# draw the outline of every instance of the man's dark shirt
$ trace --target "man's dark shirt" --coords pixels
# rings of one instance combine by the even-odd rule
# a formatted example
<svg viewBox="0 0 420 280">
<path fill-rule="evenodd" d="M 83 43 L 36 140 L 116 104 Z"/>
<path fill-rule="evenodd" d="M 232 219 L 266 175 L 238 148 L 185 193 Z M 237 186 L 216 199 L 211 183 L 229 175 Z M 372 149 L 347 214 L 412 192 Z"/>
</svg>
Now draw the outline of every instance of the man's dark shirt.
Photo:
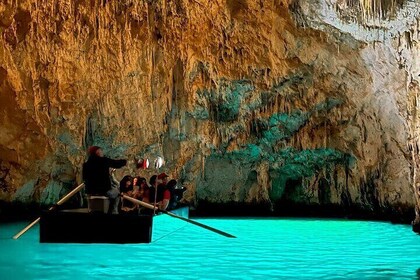
<svg viewBox="0 0 420 280">
<path fill-rule="evenodd" d="M 153 186 L 152 185 L 149 189 L 149 200 L 152 204 L 155 200 L 155 187 Z"/>
<path fill-rule="evenodd" d="M 105 195 L 107 191 L 111 189 L 111 183 L 110 179 L 109 168 L 119 168 L 125 166 L 127 161 L 125 160 L 116 160 L 110 159 L 106 157 L 99 157 L 93 154 L 83 165 L 83 179 L 85 183 L 86 193 L 88 194 L 101 195 Z"/>
</svg>

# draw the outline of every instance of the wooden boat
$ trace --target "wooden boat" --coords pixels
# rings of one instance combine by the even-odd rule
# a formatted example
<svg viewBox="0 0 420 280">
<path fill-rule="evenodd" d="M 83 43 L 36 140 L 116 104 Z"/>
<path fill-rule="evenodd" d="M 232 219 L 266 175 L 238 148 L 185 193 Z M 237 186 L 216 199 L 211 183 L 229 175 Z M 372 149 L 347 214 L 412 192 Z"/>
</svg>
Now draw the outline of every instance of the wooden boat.
<svg viewBox="0 0 420 280">
<path fill-rule="evenodd" d="M 105 215 L 103 207 L 101 213 L 93 212 L 89 213 L 88 209 L 62 210 L 56 209 L 84 187 L 84 182 L 61 199 L 53 206 L 15 235 L 12 238 L 16 240 L 36 224 L 41 221 L 40 230 L 40 242 L 48 243 L 150 243 L 152 240 L 152 231 L 154 222 L 160 219 L 162 224 L 166 224 L 165 220 L 157 218 L 168 215 L 173 218 L 184 221 L 229 238 L 235 238 L 235 236 L 220 230 L 190 219 L 188 218 L 190 209 L 186 206 L 177 208 L 170 211 L 160 209 L 150 204 L 125 195 L 120 195 L 125 199 L 152 211 L 163 215 Z"/>
<path fill-rule="evenodd" d="M 153 216 L 153 214 L 149 215 L 111 215 L 100 213 L 88 213 L 87 208 L 80 209 L 53 211 L 46 211 L 41 215 L 40 224 L 40 242 L 45 243 L 150 243 L 152 240 L 153 227 L 159 227 L 159 220 L 159 216 L 164 214 Z M 184 206 L 176 209 L 171 210 L 171 213 L 187 219 L 189 218 L 189 208 Z"/>
</svg>

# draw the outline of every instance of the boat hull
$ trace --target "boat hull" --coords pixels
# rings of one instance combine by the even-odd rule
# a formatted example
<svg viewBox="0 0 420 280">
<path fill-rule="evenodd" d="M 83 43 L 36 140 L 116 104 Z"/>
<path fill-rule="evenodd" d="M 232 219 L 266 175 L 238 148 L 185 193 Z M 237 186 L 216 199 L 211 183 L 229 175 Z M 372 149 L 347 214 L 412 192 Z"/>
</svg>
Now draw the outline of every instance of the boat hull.
<svg viewBox="0 0 420 280">
<path fill-rule="evenodd" d="M 159 219 L 155 218 L 151 215 L 110 215 L 98 213 L 87 213 L 87 210 L 77 209 L 76 210 L 54 211 L 46 211 L 41 215 L 40 226 L 40 242 L 43 243 L 150 243 L 152 240 L 152 232 L 154 224 L 158 223 Z M 174 214 L 187 218 L 189 214 L 188 207 L 182 207 L 171 211 Z"/>
</svg>

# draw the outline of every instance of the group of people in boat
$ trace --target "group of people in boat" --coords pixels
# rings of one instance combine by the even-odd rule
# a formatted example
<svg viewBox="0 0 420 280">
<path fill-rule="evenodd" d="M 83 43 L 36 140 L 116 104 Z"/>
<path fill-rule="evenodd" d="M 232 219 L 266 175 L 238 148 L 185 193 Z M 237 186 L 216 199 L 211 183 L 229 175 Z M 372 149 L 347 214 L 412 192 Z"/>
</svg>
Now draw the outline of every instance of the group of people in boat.
<svg viewBox="0 0 420 280">
<path fill-rule="evenodd" d="M 148 183 L 144 177 L 134 177 L 127 175 L 119 182 L 115 179 L 114 172 L 116 168 L 121 168 L 127 164 L 127 160 L 124 159 L 116 160 L 105 157 L 101 148 L 97 146 L 93 146 L 88 149 L 89 158 L 83 165 L 83 178 L 85 185 L 86 194 L 89 196 L 105 196 L 109 198 L 110 202 L 109 213 L 116 214 L 136 214 L 144 210 L 139 205 L 122 198 L 122 194 L 155 206 L 162 210 L 167 210 L 175 208 L 181 199 L 185 188 L 177 188 L 177 180 L 168 180 L 169 176 L 165 173 L 151 176 Z"/>
<path fill-rule="evenodd" d="M 165 173 L 151 176 L 148 183 L 145 178 L 140 176 L 134 177 L 127 175 L 119 182 L 119 190 L 121 194 L 131 197 L 149 204 L 153 204 L 162 210 L 167 210 L 175 208 L 182 197 L 183 188 L 177 188 L 177 181 L 173 179 L 168 181 L 169 176 Z M 142 209 L 138 205 L 122 198 L 120 205 L 119 213 L 135 213 Z M 114 178 L 114 184 L 117 183 Z"/>
</svg>

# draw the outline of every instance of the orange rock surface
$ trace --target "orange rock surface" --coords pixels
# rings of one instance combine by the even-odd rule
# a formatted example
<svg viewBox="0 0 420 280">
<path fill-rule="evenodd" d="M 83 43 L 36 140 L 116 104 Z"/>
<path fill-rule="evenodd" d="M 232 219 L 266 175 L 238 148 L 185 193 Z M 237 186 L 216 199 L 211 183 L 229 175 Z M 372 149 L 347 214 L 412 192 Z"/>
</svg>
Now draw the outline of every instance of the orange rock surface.
<svg viewBox="0 0 420 280">
<path fill-rule="evenodd" d="M 0 2 L 0 200 L 51 203 L 80 181 L 81 168 L 89 145 L 101 145 L 108 156 L 134 159 L 162 154 L 167 161 L 163 170 L 181 181 L 188 190 L 185 198 L 194 204 L 202 200 L 213 202 L 268 202 L 274 204 L 285 198 L 311 204 L 356 204 L 368 210 L 414 208 L 418 199 L 419 142 L 418 105 L 420 64 L 418 40 L 419 36 L 417 6 L 402 8 L 412 14 L 398 30 L 388 26 L 393 19 L 362 24 L 339 16 L 340 10 L 349 9 L 342 1 L 290 1 L 213 0 L 137 1 L 22 0 Z M 146 178 L 156 171 L 135 171 L 134 161 L 118 175 L 138 173 Z M 246 149 L 255 144 L 257 157 L 244 151 L 245 157 L 237 154 Z M 278 116 L 278 122 L 273 123 L 272 116 Z M 299 192 L 289 191 L 294 186 Z"/>
</svg>

